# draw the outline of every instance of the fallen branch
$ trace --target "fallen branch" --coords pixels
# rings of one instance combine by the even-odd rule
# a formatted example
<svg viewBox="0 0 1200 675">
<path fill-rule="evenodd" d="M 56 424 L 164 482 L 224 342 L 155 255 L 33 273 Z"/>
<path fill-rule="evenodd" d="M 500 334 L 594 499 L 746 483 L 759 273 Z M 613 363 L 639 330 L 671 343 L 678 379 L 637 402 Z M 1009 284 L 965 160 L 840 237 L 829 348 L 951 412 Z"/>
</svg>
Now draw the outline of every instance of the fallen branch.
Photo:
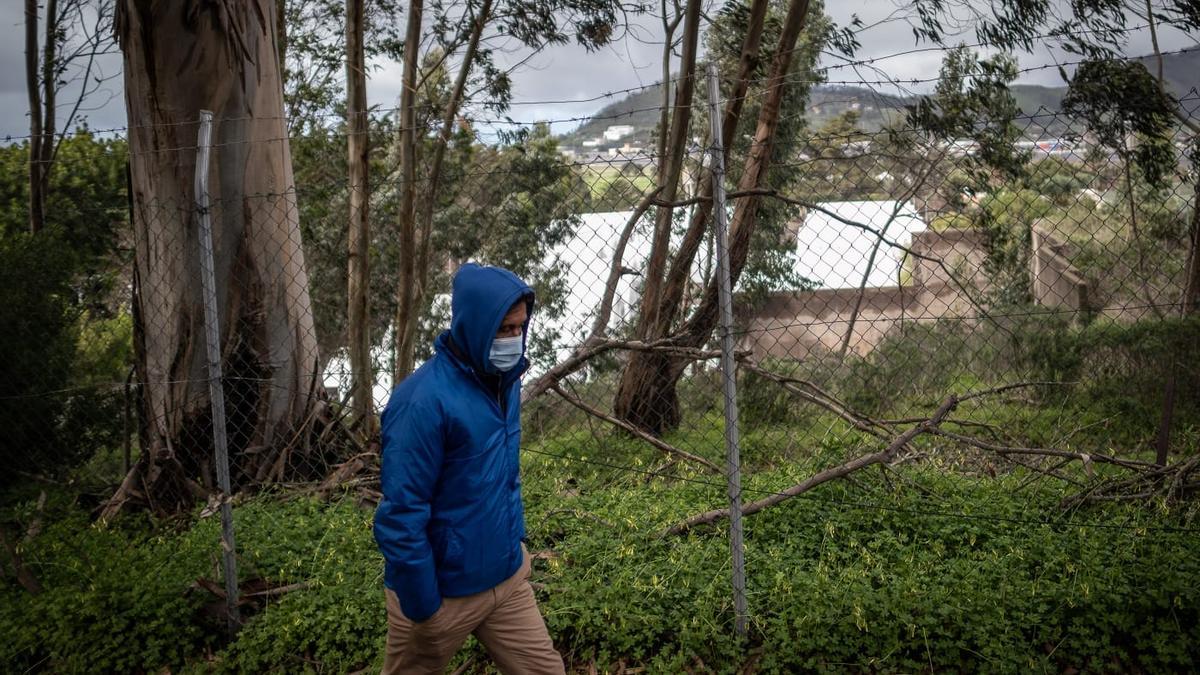
<svg viewBox="0 0 1200 675">
<path fill-rule="evenodd" d="M 950 395 L 930 418 L 916 425 L 896 438 L 882 451 L 862 456 L 838 466 L 823 471 L 798 484 L 763 499 L 743 505 L 742 514 L 747 516 L 806 492 L 822 484 L 848 475 L 865 467 L 888 462 L 893 458 L 897 451 L 918 436 L 937 428 L 949 413 L 955 409 L 959 401 L 958 397 Z M 697 526 L 708 524 L 729 516 L 729 508 L 709 511 L 689 518 L 665 530 L 661 536 L 677 535 L 682 534 Z"/>
<path fill-rule="evenodd" d="M 325 500 L 337 489 L 346 485 L 350 480 L 358 475 L 369 466 L 370 461 L 378 457 L 378 453 L 360 453 L 335 466 L 334 470 L 321 481 L 312 491 L 319 497 Z"/>
<path fill-rule="evenodd" d="M 670 456 L 699 464 L 716 473 L 721 473 L 720 467 L 709 460 L 672 446 L 625 421 L 603 412 L 590 406 L 581 400 L 565 392 L 558 384 L 554 383 L 549 388 L 572 405 L 590 415 L 607 422 L 645 441 Z"/>
<path fill-rule="evenodd" d="M 296 590 L 302 590 L 310 587 L 313 582 L 305 581 L 282 585 L 273 585 L 262 578 L 257 578 L 244 581 L 239 584 L 238 605 L 252 605 L 254 601 L 275 598 Z M 204 577 L 200 577 L 192 584 L 192 588 L 203 589 L 223 601 L 227 597 L 223 585 Z"/>
<path fill-rule="evenodd" d="M 1022 455 L 1056 457 L 1078 460 L 1085 463 L 1098 462 L 1111 464 L 1134 470 L 1144 470 L 1157 467 L 1154 463 L 1119 458 L 1102 454 L 1077 452 L 1054 449 L 1032 448 L 1003 446 L 980 440 L 976 438 L 939 429 L 930 432 L 976 448 L 994 453 L 1001 456 Z"/>
<path fill-rule="evenodd" d="M 1189 475 L 1200 468 L 1200 455 L 1176 465 L 1163 466 L 1147 463 L 1137 463 L 1143 465 L 1142 473 L 1125 479 L 1105 481 L 1062 501 L 1065 508 L 1076 507 L 1088 502 L 1138 500 L 1161 496 L 1168 500 L 1177 500 L 1185 496 L 1184 493 L 1194 489 L 1195 483 L 1186 482 Z"/>
<path fill-rule="evenodd" d="M 859 430 L 879 438 L 887 438 L 886 429 L 882 424 L 864 415 L 854 412 L 831 395 L 809 382 L 781 375 L 764 368 L 746 358 L 740 361 L 741 367 L 776 383 L 790 393 L 806 401 L 821 407 L 843 419 Z M 802 385 L 817 393 L 805 391 L 795 385 Z"/>
</svg>

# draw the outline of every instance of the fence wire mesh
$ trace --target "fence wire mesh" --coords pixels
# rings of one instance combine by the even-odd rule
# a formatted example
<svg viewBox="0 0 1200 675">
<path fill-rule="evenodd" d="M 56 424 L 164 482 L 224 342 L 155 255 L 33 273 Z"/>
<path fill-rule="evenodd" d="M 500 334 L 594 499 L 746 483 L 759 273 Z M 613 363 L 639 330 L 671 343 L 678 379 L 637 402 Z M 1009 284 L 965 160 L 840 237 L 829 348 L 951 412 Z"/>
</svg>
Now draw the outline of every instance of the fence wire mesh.
<svg viewBox="0 0 1200 675">
<path fill-rule="evenodd" d="M 776 148 L 767 181 L 748 191 L 734 184 L 751 149 L 733 144 L 728 168 L 743 496 L 746 507 L 749 616 L 756 635 L 770 634 L 777 601 L 801 602 L 799 577 L 838 574 L 821 543 L 856 517 L 888 536 L 918 537 L 941 522 L 964 542 L 1018 530 L 1027 542 L 1067 536 L 1069 526 L 1105 528 L 1124 546 L 1149 527 L 1144 510 L 1092 519 L 1087 504 L 1179 497 L 1197 490 L 1195 451 L 1200 440 L 1200 325 L 1188 305 L 1200 194 L 1186 134 L 1171 139 L 1177 161 L 1160 181 L 1147 182 L 1130 160 L 1130 147 L 1106 147 L 1065 113 L 1044 111 L 1018 118 L 1020 172 L 982 174 L 975 144 L 934 141 L 902 125 L 868 130 L 849 115 Z M 603 625 L 572 622 L 570 606 L 622 594 L 607 578 L 636 588 L 645 607 L 669 606 L 678 630 L 702 631 L 694 620 L 730 622 L 729 551 L 720 538 L 670 538 L 723 522 L 724 423 L 716 319 L 716 247 L 705 190 L 707 140 L 699 134 L 683 157 L 681 189 L 669 204 L 656 189 L 664 158 L 642 147 L 561 147 L 542 127 L 503 145 L 454 145 L 436 196 L 418 179 L 418 246 L 429 247 L 418 281 L 414 360 L 429 358 L 434 336 L 448 325 L 450 279 L 468 259 L 511 268 L 537 291 L 522 419 L 527 523 L 551 630 L 569 650 Z M 369 319 L 372 410 L 381 411 L 396 380 L 399 297 L 405 290 L 398 226 L 403 184 L 393 155 L 376 153 L 369 190 L 343 178 L 344 136 L 214 143 L 214 166 L 290 146 L 296 174 L 265 177 L 266 193 L 214 181 L 211 208 L 231 473 L 242 570 L 250 596 L 312 581 L 297 568 L 274 569 L 258 557 L 295 525 L 257 501 L 260 496 L 317 496 L 369 507 L 378 501 L 379 444 L 372 425 L 354 413 L 346 317 L 349 195 L 366 189 L 370 228 Z M 205 520 L 217 507 L 194 203 L 185 197 L 153 200 L 109 198 L 56 212 L 59 222 L 102 221 L 118 246 L 71 280 L 53 270 L 75 264 L 9 244 L 0 287 L 23 290 L 6 304 L 0 422 L 6 489 L 21 515 L 7 524 L 26 528 L 38 515 L 28 506 L 44 486 L 76 481 L 91 512 L 111 519 L 126 511 Z M 710 577 L 686 588 L 620 571 L 636 557 L 649 568 L 708 569 Z M 364 544 L 327 540 L 289 544 L 312 576 L 326 573 L 315 561 Z M 960 487 L 1029 494 L 1024 506 L 970 511 Z M 77 313 L 41 314 L 36 299 L 66 294 Z M 185 172 L 194 164 L 195 148 L 172 148 L 165 160 Z M 755 514 L 787 501 L 790 509 L 759 531 Z M 973 478 L 951 490 L 929 476 L 939 471 Z M 568 569 L 585 570 L 590 584 L 567 586 Z M 337 521 L 362 535 L 370 516 Z M 668 632 L 647 625 L 637 636 L 656 641 Z M 43 574 L 35 546 L 23 564 Z M 862 608 L 834 606 L 828 612 L 854 616 Z M 377 585 L 380 576 L 359 571 L 358 582 Z M 218 578 L 209 559 L 195 574 Z"/>
</svg>

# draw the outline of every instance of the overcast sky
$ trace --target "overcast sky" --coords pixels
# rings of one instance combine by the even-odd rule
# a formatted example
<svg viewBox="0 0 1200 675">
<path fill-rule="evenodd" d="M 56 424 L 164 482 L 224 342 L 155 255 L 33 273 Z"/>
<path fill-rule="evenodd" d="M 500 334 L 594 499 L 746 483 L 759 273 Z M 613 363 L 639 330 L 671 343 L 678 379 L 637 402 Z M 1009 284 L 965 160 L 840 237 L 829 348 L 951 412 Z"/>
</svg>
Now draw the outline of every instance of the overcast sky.
<svg viewBox="0 0 1200 675">
<path fill-rule="evenodd" d="M 515 104 L 508 115 L 519 121 L 586 117 L 615 98 L 575 103 L 540 103 L 595 97 L 608 92 L 652 84 L 661 76 L 661 50 L 655 43 L 662 34 L 656 20 L 646 19 L 623 39 L 593 54 L 573 45 L 552 48 L 538 55 L 512 79 Z M 834 67 L 828 71 L 828 80 L 855 82 L 894 78 L 902 81 L 935 77 L 942 57 L 938 50 L 912 51 L 916 46 L 910 26 L 902 21 L 882 21 L 895 11 L 893 0 L 845 0 L 828 2 L 831 18 L 840 25 L 847 24 L 854 13 L 871 26 L 858 37 L 862 45 L 857 59 L 876 59 L 872 68 Z M 28 135 L 28 100 L 25 88 L 23 41 L 24 12 L 20 4 L 9 0 L 0 7 L 0 139 Z M 112 76 L 88 102 L 87 121 L 93 129 L 124 128 L 126 120 L 121 90 L 119 54 L 108 54 L 97 61 L 99 77 Z M 389 108 L 396 106 L 400 82 L 399 64 L 377 64 L 368 86 L 370 104 Z M 1168 28 L 1159 32 L 1161 49 L 1169 51 L 1195 46 L 1195 39 Z M 1023 69 L 1072 60 L 1070 56 L 1052 54 L 1044 49 L 1039 53 L 1018 56 Z M 1019 82 L 1057 86 L 1062 84 L 1056 68 L 1051 67 L 1023 74 Z M 1143 54 L 1151 52 L 1148 30 L 1132 31 L 1128 54 Z M 566 121 L 555 126 L 555 132 L 565 132 L 579 123 Z M 930 85 L 908 85 L 911 91 L 924 92 Z M 73 101 L 69 91 L 60 98 L 65 107 Z M 821 65 L 836 66 L 838 60 L 825 57 Z M 60 109 L 60 125 L 70 110 Z M 974 36 L 963 36 L 968 43 Z"/>
</svg>

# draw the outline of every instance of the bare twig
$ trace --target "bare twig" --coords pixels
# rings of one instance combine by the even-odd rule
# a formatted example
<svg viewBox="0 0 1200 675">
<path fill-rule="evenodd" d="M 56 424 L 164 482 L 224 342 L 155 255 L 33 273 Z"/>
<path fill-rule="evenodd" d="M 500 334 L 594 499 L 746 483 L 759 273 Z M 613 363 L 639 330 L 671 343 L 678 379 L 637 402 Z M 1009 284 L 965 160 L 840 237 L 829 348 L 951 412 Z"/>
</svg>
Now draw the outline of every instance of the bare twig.
<svg viewBox="0 0 1200 675">
<path fill-rule="evenodd" d="M 714 463 L 704 458 L 682 450 L 670 445 L 646 432 L 625 421 L 596 409 L 564 391 L 556 382 L 549 388 L 565 400 L 586 413 L 611 424 L 645 441 L 660 450 L 672 456 L 699 464 L 716 473 L 720 473 L 721 469 Z"/>
<path fill-rule="evenodd" d="M 584 367 L 591 359 L 614 349 L 622 349 L 634 351 L 664 352 L 680 358 L 697 360 L 720 358 L 719 350 L 701 350 L 679 345 L 673 337 L 664 339 L 648 342 L 637 340 L 595 340 L 589 345 L 581 345 L 573 354 L 527 385 L 523 386 L 522 397 L 523 404 L 553 388 L 559 381 Z"/>
<path fill-rule="evenodd" d="M 942 404 L 927 420 L 911 428 L 896 438 L 882 451 L 861 456 L 850 461 L 823 471 L 798 484 L 763 499 L 745 505 L 742 511 L 743 515 L 749 515 L 804 493 L 826 482 L 846 476 L 865 467 L 890 461 L 899 449 L 918 436 L 936 429 L 949 413 L 955 409 L 959 401 L 957 396 L 951 395 Z M 665 530 L 663 536 L 682 534 L 697 526 L 711 523 L 729 516 L 729 509 L 716 509 L 689 518 Z"/>
<path fill-rule="evenodd" d="M 1048 386 L 1063 386 L 1077 384 L 1073 382 L 1036 381 L 1026 382 L 1013 383 L 968 393 L 962 396 L 961 400 L 964 401 L 979 398 L 1017 389 Z"/>
<path fill-rule="evenodd" d="M 741 359 L 741 367 L 779 384 L 782 388 L 803 400 L 810 402 L 831 412 L 846 421 L 859 430 L 880 438 L 888 437 L 887 429 L 877 421 L 851 410 L 831 395 L 809 382 L 777 374 L 754 363 L 747 359 Z M 806 391 L 795 385 L 801 385 L 814 391 Z"/>
</svg>

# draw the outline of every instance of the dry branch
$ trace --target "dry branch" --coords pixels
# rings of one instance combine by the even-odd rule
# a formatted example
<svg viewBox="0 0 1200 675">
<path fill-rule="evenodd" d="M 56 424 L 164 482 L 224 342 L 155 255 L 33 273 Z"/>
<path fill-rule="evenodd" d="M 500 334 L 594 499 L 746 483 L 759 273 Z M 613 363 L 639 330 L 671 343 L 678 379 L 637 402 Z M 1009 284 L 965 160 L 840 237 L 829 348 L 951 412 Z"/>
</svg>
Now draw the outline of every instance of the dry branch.
<svg viewBox="0 0 1200 675">
<path fill-rule="evenodd" d="M 610 269 L 597 314 L 588 337 L 581 344 L 581 348 L 602 337 L 608 326 L 611 316 L 611 310 L 619 280 L 623 274 L 624 267 L 623 262 L 625 251 L 637 223 L 665 187 L 660 185 L 643 197 L 628 219 L 614 248 Z"/>
<path fill-rule="evenodd" d="M 672 338 L 648 342 L 637 340 L 592 340 L 590 344 L 584 344 L 577 348 L 573 354 L 527 385 L 522 386 L 522 405 L 552 389 L 564 378 L 584 367 L 591 359 L 614 349 L 648 352 L 663 352 L 681 358 L 695 360 L 719 358 L 721 353 L 716 350 L 702 350 L 680 345 Z"/>
<path fill-rule="evenodd" d="M 523 403 L 545 392 L 549 386 L 579 369 L 591 358 L 611 348 L 595 349 L 601 344 L 611 317 L 611 311 L 618 284 L 624 272 L 623 258 L 630 238 L 636 225 L 663 189 L 661 185 L 643 197 L 628 219 L 615 245 L 608 276 L 597 313 L 589 334 L 573 351 L 567 359 L 553 367 L 528 386 L 524 387 L 522 394 Z"/>
<path fill-rule="evenodd" d="M 782 388 L 803 400 L 810 402 L 829 411 L 846 421 L 859 430 L 879 438 L 887 438 L 886 428 L 883 424 L 851 410 L 834 397 L 810 382 L 781 375 L 764 368 L 747 359 L 741 359 L 741 367 L 779 384 Z M 803 390 L 797 384 L 813 390 L 812 392 Z"/>
<path fill-rule="evenodd" d="M 616 426 L 636 437 L 641 439 L 671 456 L 699 464 L 716 473 L 720 473 L 721 469 L 714 463 L 704 458 L 674 447 L 622 420 L 592 407 L 565 391 L 555 383 L 549 388 L 569 403 L 590 415 Z"/>
<path fill-rule="evenodd" d="M 980 440 L 973 437 L 938 429 L 931 432 L 937 435 L 957 441 L 961 443 L 1005 457 L 1014 456 L 1041 456 L 1054 457 L 1078 460 L 1085 463 L 1098 462 L 1111 464 L 1134 470 L 1143 470 L 1158 466 L 1153 463 L 1119 458 L 1108 455 L 1095 453 L 1086 453 L 1055 449 L 1018 447 L 1004 446 Z"/>
<path fill-rule="evenodd" d="M 861 456 L 843 464 L 823 471 L 798 484 L 763 499 L 745 505 L 742 510 L 742 515 L 747 516 L 801 494 L 833 479 L 845 477 L 854 472 L 866 467 L 890 461 L 900 449 L 916 437 L 935 429 L 958 404 L 959 400 L 957 396 L 951 395 L 941 405 L 930 418 L 916 425 L 896 438 L 883 451 Z M 682 534 L 697 526 L 711 523 L 729 516 L 729 509 L 717 509 L 693 516 L 665 530 L 663 536 Z"/>
</svg>

